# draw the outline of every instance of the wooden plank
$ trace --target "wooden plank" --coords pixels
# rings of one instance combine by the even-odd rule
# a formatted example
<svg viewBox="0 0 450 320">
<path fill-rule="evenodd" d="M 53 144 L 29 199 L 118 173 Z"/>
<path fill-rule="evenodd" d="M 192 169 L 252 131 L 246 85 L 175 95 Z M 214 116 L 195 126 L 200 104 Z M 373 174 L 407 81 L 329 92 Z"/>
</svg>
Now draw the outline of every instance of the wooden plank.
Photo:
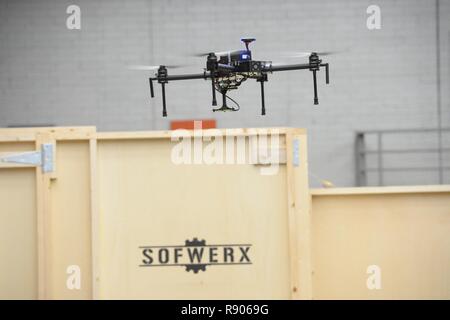
<svg viewBox="0 0 450 320">
<path fill-rule="evenodd" d="M 59 130 L 55 131 L 54 136 L 57 140 L 63 141 L 74 140 L 88 140 L 96 136 L 96 128 L 94 127 L 81 127 L 77 128 L 71 128 L 67 130 L 63 128 Z"/>
<path fill-rule="evenodd" d="M 312 280 L 312 264 L 311 241 L 311 198 L 309 190 L 308 171 L 307 142 L 306 134 L 300 135 L 296 134 L 293 139 L 297 138 L 300 142 L 299 151 L 299 166 L 294 169 L 295 189 L 295 209 L 297 213 L 298 220 L 298 244 L 299 252 L 298 256 L 299 260 L 299 276 L 300 284 L 299 299 L 312 299 L 313 295 Z"/>
<path fill-rule="evenodd" d="M 306 136 L 296 133 L 291 133 L 286 136 L 287 160 L 287 178 L 288 190 L 287 195 L 288 205 L 289 227 L 290 261 L 291 284 L 292 296 L 293 299 L 312 299 L 312 273 L 311 252 L 310 248 L 311 242 L 311 216 L 310 207 L 311 203 L 308 185 L 307 166 L 307 153 Z M 298 140 L 299 152 L 299 158 L 298 165 L 296 165 L 293 154 L 294 150 L 293 145 L 295 140 Z"/>
<path fill-rule="evenodd" d="M 265 133 L 269 135 L 272 130 L 277 131 L 279 135 L 284 135 L 288 132 L 293 132 L 301 134 L 307 133 L 304 129 L 282 128 L 253 128 L 243 129 L 238 128 L 234 129 L 208 129 L 202 130 L 202 135 L 205 137 L 209 137 L 217 135 L 218 133 L 224 136 L 251 136 Z M 173 131 L 142 131 L 138 132 L 97 132 L 97 140 L 109 140 L 140 139 L 170 139 L 173 135 Z M 194 134 L 194 130 L 184 130 L 188 135 L 193 136 Z"/>
<path fill-rule="evenodd" d="M 36 299 L 38 290 L 37 285 L 37 254 L 36 239 L 37 235 L 36 228 L 36 189 L 35 172 L 34 168 L 29 168 L 25 169 L 4 169 L 0 170 L 0 202 L 1 206 L 0 213 L 0 300 L 21 299 Z"/>
<path fill-rule="evenodd" d="M 403 186 L 381 187 L 367 187 L 345 188 L 331 188 L 315 189 L 311 189 L 311 193 L 313 196 L 340 195 L 346 195 L 369 194 L 379 194 L 414 193 L 431 193 L 450 192 L 450 185 L 429 185 L 425 186 Z"/>
<path fill-rule="evenodd" d="M 90 151 L 89 140 L 78 141 L 68 140 L 63 141 L 58 140 L 56 160 L 58 168 L 57 180 L 51 186 L 51 213 L 49 217 L 51 228 L 47 235 L 51 243 L 51 249 L 48 253 L 51 271 L 48 275 L 48 282 L 50 286 L 48 290 L 48 299 L 92 299 L 92 253 L 91 230 L 91 204 Z"/>
<path fill-rule="evenodd" d="M 0 129 L 0 138 L 0 142 L 34 142 L 35 140 L 35 132 L 23 132 L 21 133 L 17 132 L 1 131 L 2 130 L 7 130 L 5 129 Z"/>
<path fill-rule="evenodd" d="M 36 168 L 36 184 L 37 206 L 37 236 L 38 258 L 38 299 L 48 299 L 49 295 L 48 289 L 49 287 L 49 275 L 51 274 L 51 270 L 48 256 L 51 249 L 49 240 L 50 226 L 49 228 L 50 204 L 50 188 L 51 182 L 50 175 L 43 173 L 42 169 L 40 166 Z M 53 140 L 48 133 L 38 133 L 35 138 L 36 144 L 36 150 L 40 150 L 43 143 L 49 143 Z"/>
<path fill-rule="evenodd" d="M 293 138 L 292 134 L 287 134 L 286 139 L 286 148 L 287 170 L 287 191 L 288 221 L 289 247 L 290 269 L 290 283 L 291 297 L 294 299 L 299 299 L 299 293 L 298 293 L 300 285 L 299 278 L 298 249 L 297 236 L 297 219 L 295 209 L 295 186 L 294 188 L 295 181 L 293 178 Z"/>
<path fill-rule="evenodd" d="M 51 134 L 58 140 L 82 140 L 91 138 L 94 133 L 95 135 L 96 128 L 91 126 L 89 127 L 53 127 L 31 128 L 0 128 L 0 142 L 26 142 L 35 141 L 36 137 L 36 133 L 46 133 Z"/>
<path fill-rule="evenodd" d="M 97 140 L 93 138 L 89 140 L 90 154 L 90 201 L 91 223 L 91 240 L 92 262 L 92 297 L 96 300 L 100 298 L 99 294 L 100 280 L 100 252 L 99 235 L 100 237 L 99 218 L 98 187 L 97 180 L 98 179 L 97 172 Z"/>
</svg>

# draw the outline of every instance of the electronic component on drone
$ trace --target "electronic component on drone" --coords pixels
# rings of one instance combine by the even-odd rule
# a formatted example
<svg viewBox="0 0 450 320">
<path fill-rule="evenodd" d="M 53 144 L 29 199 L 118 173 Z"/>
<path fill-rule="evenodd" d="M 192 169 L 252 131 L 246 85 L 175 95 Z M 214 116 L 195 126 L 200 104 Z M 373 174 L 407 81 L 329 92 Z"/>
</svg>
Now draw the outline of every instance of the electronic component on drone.
<svg viewBox="0 0 450 320">
<path fill-rule="evenodd" d="M 242 83 L 248 79 L 254 79 L 261 84 L 261 114 L 265 116 L 264 82 L 268 82 L 268 74 L 274 72 L 296 70 L 310 70 L 313 74 L 314 104 L 318 105 L 317 79 L 316 74 L 323 66 L 325 69 L 326 83 L 329 84 L 329 63 L 323 63 L 318 54 L 314 52 L 308 53 L 309 57 L 309 62 L 304 64 L 278 65 L 274 65 L 269 61 L 258 61 L 252 60 L 252 54 L 249 48 L 249 44 L 256 40 L 253 38 L 244 38 L 240 40 L 244 42 L 246 49 L 227 52 L 217 53 L 212 52 L 207 55 L 206 67 L 203 73 L 195 74 L 169 75 L 166 66 L 161 65 L 154 77 L 149 78 L 150 89 L 151 97 L 154 97 L 153 81 L 157 81 L 161 85 L 162 91 L 163 117 L 167 117 L 165 85 L 170 81 L 198 79 L 211 80 L 212 102 L 212 106 L 217 106 L 216 91 L 222 95 L 222 106 L 212 111 L 238 111 L 240 107 L 236 108 L 227 106 L 226 99 L 234 100 L 227 96 L 227 92 L 238 88 Z"/>
</svg>

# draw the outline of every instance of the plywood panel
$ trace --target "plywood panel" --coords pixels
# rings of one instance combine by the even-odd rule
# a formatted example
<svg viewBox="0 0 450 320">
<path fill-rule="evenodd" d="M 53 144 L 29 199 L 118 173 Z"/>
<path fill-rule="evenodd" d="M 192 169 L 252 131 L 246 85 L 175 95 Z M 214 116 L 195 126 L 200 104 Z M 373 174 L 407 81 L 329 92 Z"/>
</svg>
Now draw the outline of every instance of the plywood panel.
<svg viewBox="0 0 450 320">
<path fill-rule="evenodd" d="M 37 245 L 36 222 L 36 192 L 35 169 L 31 168 L 16 168 L 12 169 L 0 169 L 0 299 L 33 299 L 37 298 Z M 25 150 L 30 146 L 5 146 L 9 151 L 14 150 Z M 0 143 L 0 148 L 4 146 Z"/>
<path fill-rule="evenodd" d="M 389 188 L 377 188 L 374 193 L 364 193 L 362 189 L 355 188 L 354 192 L 325 192 L 313 195 L 313 259 L 314 267 L 313 288 L 314 298 L 321 299 L 335 298 L 340 299 L 429 299 L 433 298 L 450 299 L 450 192 L 419 192 L 420 187 L 403 194 L 400 189 L 388 194 Z M 369 290 L 366 284 L 369 275 L 366 271 L 369 265 L 378 265 L 381 269 L 381 290 Z"/>
<path fill-rule="evenodd" d="M 214 299 L 219 298 L 290 298 L 289 258 L 286 167 L 280 165 L 278 175 L 260 175 L 260 165 L 175 165 L 169 160 L 173 143 L 165 139 L 146 139 L 141 140 L 98 141 L 98 173 L 100 218 L 99 223 L 100 246 L 99 269 L 100 282 L 99 297 L 104 298 Z M 250 244 L 251 265 L 210 265 L 196 274 L 180 266 L 140 267 L 143 258 L 141 246 L 163 246 L 184 245 L 186 240 L 196 238 L 205 240 L 207 244 Z"/>
<path fill-rule="evenodd" d="M 33 142 L 1 142 L 0 145 L 0 152 L 22 152 L 33 151 L 35 150 L 35 146 Z"/>
</svg>

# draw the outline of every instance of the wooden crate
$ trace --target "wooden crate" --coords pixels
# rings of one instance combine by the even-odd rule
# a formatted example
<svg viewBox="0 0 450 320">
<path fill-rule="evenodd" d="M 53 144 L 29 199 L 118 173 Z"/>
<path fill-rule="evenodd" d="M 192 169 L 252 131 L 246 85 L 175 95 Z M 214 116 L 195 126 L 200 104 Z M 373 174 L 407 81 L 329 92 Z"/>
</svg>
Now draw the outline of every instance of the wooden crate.
<svg viewBox="0 0 450 320">
<path fill-rule="evenodd" d="M 0 200 L 2 205 L 0 212 L 0 298 L 55 299 L 92 299 L 91 256 L 91 169 L 91 156 L 90 149 L 96 144 L 95 128 L 40 128 L 18 129 L 0 129 L 0 157 L 22 156 L 28 160 L 37 159 L 29 153 L 37 151 L 42 152 L 42 146 L 47 144 L 56 147 L 48 162 L 55 164 L 52 172 L 44 173 L 41 166 L 0 162 Z M 81 273 L 81 290 L 68 290 L 66 284 L 68 276 L 67 268 L 74 265 L 79 266 Z"/>
<path fill-rule="evenodd" d="M 49 156 L 44 162 L 53 164 L 52 171 L 46 166 L 0 162 L 0 299 L 109 299 L 113 298 L 162 299 L 201 298 L 328 299 L 450 298 L 450 186 L 308 189 L 306 133 L 300 129 L 260 129 L 206 130 L 189 142 L 192 149 L 201 140 L 203 154 L 210 154 L 213 136 L 225 137 L 224 144 L 235 142 L 234 148 L 225 149 L 223 160 L 233 153 L 234 164 L 177 164 L 171 156 L 180 145 L 171 131 L 97 133 L 94 127 L 63 128 L 0 129 L 0 158 L 22 157 L 36 160 L 31 151 Z M 368 266 L 380 266 L 382 290 L 368 290 Z M 78 291 L 67 288 L 76 266 L 81 273 L 81 285 Z M 241 164 L 235 164 L 239 140 L 246 154 Z M 259 144 L 256 138 L 268 135 L 270 144 Z M 279 153 L 278 160 L 267 157 L 267 151 Z M 203 251 L 205 260 L 197 262 L 195 254 Z M 195 131 L 180 131 L 192 138 Z M 43 152 L 50 145 L 54 153 Z"/>
<path fill-rule="evenodd" d="M 43 144 L 54 145 L 54 171 L 45 173 L 41 167 L 2 163 L 0 197 L 9 198 L 0 215 L 4 228 L 12 231 L 4 237 L 21 248 L 21 254 L 12 246 L 2 248 L 1 256 L 9 257 L 9 263 L 2 265 L 0 296 L 11 298 L 144 298 L 312 298 L 310 259 L 310 201 L 307 172 L 306 135 L 302 129 L 259 129 L 203 130 L 203 136 L 192 139 L 192 145 L 204 140 L 205 155 L 215 136 L 223 137 L 224 146 L 234 140 L 236 147 L 225 149 L 224 158 L 238 152 L 238 145 L 244 146 L 246 155 L 242 164 L 175 164 L 171 156 L 179 141 L 173 141 L 173 132 L 96 133 L 94 128 L 41 128 L 37 129 L 1 129 L 0 146 L 3 156 L 28 151 L 39 151 Z M 80 266 L 82 283 L 80 290 L 69 290 L 66 285 L 69 266 Z M 196 252 L 206 252 L 200 261 L 188 259 Z M 281 156 L 276 161 L 266 158 L 267 152 L 276 152 Z M 151 264 L 147 256 L 152 255 L 159 265 Z M 186 135 L 197 134 L 201 131 L 183 131 Z M 30 231 L 25 235 L 20 232 L 24 226 Z M 271 143 L 262 145 L 264 135 Z M 10 291 L 21 280 L 22 286 Z M 13 214 L 17 219 L 12 222 L 8 217 Z M 171 254 L 166 262 L 165 253 Z M 276 172 L 268 175 L 277 166 Z M 23 260 L 24 251 L 28 260 Z"/>
<path fill-rule="evenodd" d="M 313 296 L 317 299 L 450 299 L 450 186 L 422 186 L 347 188 L 312 190 L 312 228 Z M 373 286 L 373 281 L 368 288 L 367 282 L 372 275 L 380 276 L 380 290 Z"/>
</svg>

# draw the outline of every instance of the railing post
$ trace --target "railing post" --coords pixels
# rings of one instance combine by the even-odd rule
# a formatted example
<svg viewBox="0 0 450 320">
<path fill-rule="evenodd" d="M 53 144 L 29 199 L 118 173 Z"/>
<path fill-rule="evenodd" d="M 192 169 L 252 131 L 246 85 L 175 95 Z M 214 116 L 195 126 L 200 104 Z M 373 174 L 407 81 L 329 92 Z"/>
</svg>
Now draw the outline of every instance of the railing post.
<svg viewBox="0 0 450 320">
<path fill-rule="evenodd" d="M 365 148 L 364 133 L 360 132 L 356 133 L 355 146 L 355 178 L 357 186 L 367 186 L 366 158 L 365 160 Z"/>
<path fill-rule="evenodd" d="M 443 153 L 442 134 L 442 129 L 440 126 L 437 131 L 438 137 L 438 160 L 439 180 L 439 184 L 444 184 L 444 174 L 443 157 Z"/>
<path fill-rule="evenodd" d="M 382 147 L 383 149 L 382 142 L 382 133 L 380 130 L 377 134 L 377 145 L 378 165 L 378 178 L 379 186 L 383 186 L 384 185 L 383 172 L 383 166 L 382 151 L 383 153 Z"/>
</svg>

